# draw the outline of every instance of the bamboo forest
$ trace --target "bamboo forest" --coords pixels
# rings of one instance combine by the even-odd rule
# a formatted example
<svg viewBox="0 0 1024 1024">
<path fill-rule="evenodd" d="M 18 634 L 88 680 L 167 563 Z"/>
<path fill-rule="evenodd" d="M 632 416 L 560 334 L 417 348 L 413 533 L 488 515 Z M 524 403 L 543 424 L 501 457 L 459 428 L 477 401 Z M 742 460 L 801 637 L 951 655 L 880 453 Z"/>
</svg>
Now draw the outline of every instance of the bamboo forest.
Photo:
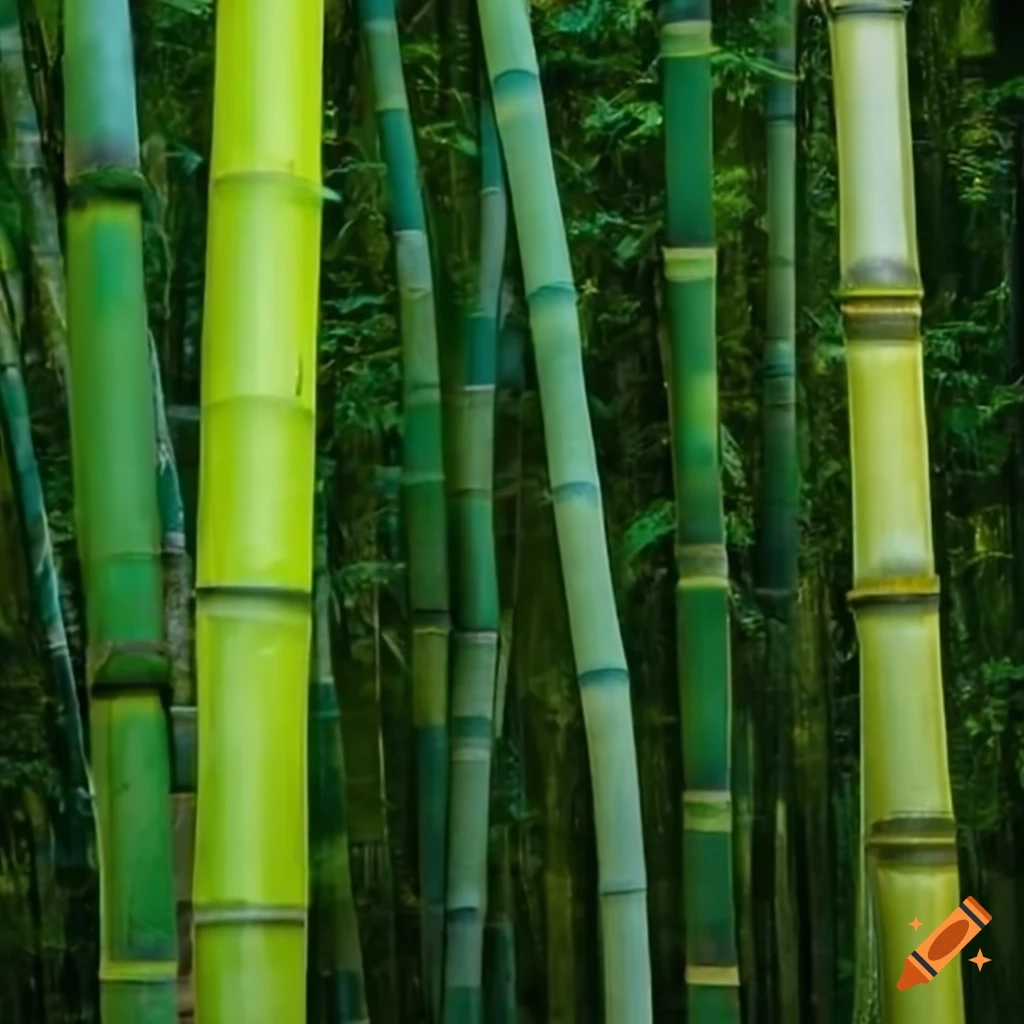
<svg viewBox="0 0 1024 1024">
<path fill-rule="evenodd" d="M 0 1024 L 994 1024 L 1018 1019 L 1024 946 L 1024 12 L 1018 0 L 0 0 Z"/>
</svg>

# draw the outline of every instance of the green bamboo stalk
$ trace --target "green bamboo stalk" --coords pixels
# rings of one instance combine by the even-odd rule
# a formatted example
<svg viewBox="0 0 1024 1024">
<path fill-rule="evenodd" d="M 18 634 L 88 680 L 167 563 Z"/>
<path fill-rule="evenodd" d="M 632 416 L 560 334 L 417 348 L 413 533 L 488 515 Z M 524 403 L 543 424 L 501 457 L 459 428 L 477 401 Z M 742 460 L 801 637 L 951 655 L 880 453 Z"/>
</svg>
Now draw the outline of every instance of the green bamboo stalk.
<svg viewBox="0 0 1024 1024">
<path fill-rule="evenodd" d="M 18 0 L 0 0 L 0 101 L 7 132 L 6 160 L 23 210 L 32 276 L 37 291 L 45 348 L 68 403 L 70 390 L 70 369 L 67 342 L 67 315 L 60 233 L 50 174 L 43 151 L 39 124 L 25 64 L 24 39 Z"/>
<path fill-rule="evenodd" d="M 372 75 L 379 136 L 387 174 L 396 251 L 403 375 L 403 497 L 412 625 L 412 664 L 414 721 L 417 747 L 420 880 L 422 907 L 421 960 L 429 1020 L 440 1020 L 443 976 L 449 762 L 448 705 L 449 586 L 441 392 L 431 262 L 414 136 L 403 74 L 394 0 L 360 0 L 359 11 Z"/>
<path fill-rule="evenodd" d="M 522 465 L 522 431 L 521 396 L 523 348 L 520 329 L 510 324 L 506 298 L 509 288 L 504 288 L 499 317 L 497 417 L 495 451 L 495 512 L 499 594 L 501 614 L 498 663 L 495 690 L 494 723 L 495 746 L 488 868 L 488 899 L 485 932 L 484 1001 L 487 1024 L 515 1024 L 518 1020 L 514 908 L 511 867 L 512 792 L 514 766 L 511 762 L 507 732 L 509 695 L 508 684 L 518 589 L 520 541 L 520 500 Z"/>
<path fill-rule="evenodd" d="M 780 1020 L 799 1022 L 799 954 L 792 911 L 794 893 L 790 852 L 793 743 L 793 694 L 792 629 L 798 578 L 799 509 L 800 489 L 796 420 L 795 281 L 796 109 L 796 0 L 774 0 L 774 60 L 777 72 L 766 88 L 768 171 L 768 201 L 767 332 L 764 360 L 763 437 L 763 514 L 759 594 L 767 623 L 762 708 L 770 713 L 757 715 L 775 734 L 765 737 L 765 755 L 755 769 L 765 782 L 766 798 L 762 810 L 774 856 L 770 863 L 772 896 L 767 902 L 777 986 L 775 992 Z"/>
<path fill-rule="evenodd" d="M 460 332 L 454 371 L 451 496 L 454 630 L 451 718 L 451 778 L 448 845 L 447 922 L 443 1018 L 446 1024 L 476 1024 L 482 1019 L 484 931 L 487 902 L 487 863 L 494 714 L 500 619 L 494 524 L 494 445 L 499 305 L 507 229 L 507 200 L 500 148 L 489 87 L 483 82 L 479 102 L 480 194 L 478 277 L 474 308 Z"/>
<path fill-rule="evenodd" d="M 870 890 L 870 914 L 857 914 L 867 929 L 873 913 L 877 938 L 882 1021 L 887 1024 L 927 1021 L 962 1024 L 965 1014 L 960 970 L 945 971 L 931 981 L 901 994 L 895 989 L 908 946 L 908 921 L 940 922 L 961 899 L 943 703 L 938 578 L 935 572 L 921 329 L 922 284 L 918 260 L 906 40 L 907 0 L 828 0 L 839 189 L 840 306 L 846 343 L 853 515 L 853 588 L 848 597 L 858 633 L 860 664 L 862 842 Z M 859 951 L 870 951 L 870 933 L 860 934 Z"/>
<path fill-rule="evenodd" d="M 331 657 L 330 624 L 331 591 L 328 561 L 326 502 L 323 480 L 317 482 L 315 520 L 313 634 L 310 682 L 309 767 L 311 894 L 310 928 L 313 956 L 308 963 L 311 985 L 311 1020 L 317 1024 L 368 1024 L 362 954 L 352 883 L 347 822 L 344 753 L 339 708 Z"/>
<path fill-rule="evenodd" d="M 575 288 L 555 176 L 537 60 L 525 6 L 500 0 L 479 0 L 480 20 L 497 121 L 507 167 L 529 309 L 542 407 L 551 491 L 574 656 L 587 732 L 597 840 L 605 1020 L 641 1024 L 652 1020 L 650 964 L 646 909 L 646 880 L 638 778 L 627 665 L 616 615 L 593 438 L 589 420 Z"/>
<path fill-rule="evenodd" d="M 62 743 L 60 754 L 62 791 L 60 865 L 75 871 L 88 871 L 95 833 L 92 809 L 92 786 L 86 757 L 81 715 L 61 605 L 59 583 L 49 531 L 45 501 L 31 433 L 30 411 L 21 368 L 19 345 L 21 318 L 15 311 L 23 309 L 21 279 L 7 234 L 0 228 L 0 264 L 3 268 L 4 295 L 0 295 L 0 409 L 8 442 L 31 574 L 36 610 L 45 633 L 52 688 Z"/>
<path fill-rule="evenodd" d="M 172 1024 L 176 1016 L 176 936 L 171 846 L 170 771 L 163 701 L 169 676 L 163 626 L 153 398 L 147 351 L 142 256 L 141 187 L 131 30 L 127 0 L 65 0 L 65 167 L 69 192 L 67 224 L 69 344 L 74 387 L 71 417 L 76 510 L 87 619 L 87 670 L 91 696 L 90 720 L 101 868 L 100 1014 L 105 1024 Z"/>
<path fill-rule="evenodd" d="M 713 197 L 711 0 L 666 0 L 661 9 L 667 204 L 664 272 L 669 323 L 669 386 L 676 502 L 678 675 L 683 736 L 683 875 L 686 928 L 686 974 L 688 1019 L 706 1024 L 738 1023 L 740 1015 L 734 909 L 731 786 L 731 698 L 727 562 L 719 462 L 719 428 L 715 322 L 716 272 Z"/>
</svg>

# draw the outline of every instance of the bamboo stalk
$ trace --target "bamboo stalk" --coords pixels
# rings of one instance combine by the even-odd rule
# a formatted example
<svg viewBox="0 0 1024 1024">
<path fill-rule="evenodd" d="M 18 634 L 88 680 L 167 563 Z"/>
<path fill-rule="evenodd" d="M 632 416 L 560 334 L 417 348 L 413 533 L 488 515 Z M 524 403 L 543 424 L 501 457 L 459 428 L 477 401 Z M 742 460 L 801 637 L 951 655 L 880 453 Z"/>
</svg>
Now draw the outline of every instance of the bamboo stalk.
<svg viewBox="0 0 1024 1024">
<path fill-rule="evenodd" d="M 20 510 L 37 613 L 45 635 L 50 668 L 50 684 L 57 712 L 61 762 L 62 804 L 58 834 L 61 839 L 61 866 L 80 872 L 89 870 L 96 835 L 92 809 L 93 788 L 86 757 L 81 713 L 60 600 L 60 590 L 40 474 L 33 443 L 28 399 L 22 374 L 19 341 L 24 303 L 20 275 L 7 233 L 0 229 L 0 262 L 4 295 L 0 295 L 0 404 Z"/>
<path fill-rule="evenodd" d="M 368 1024 L 362 951 L 353 893 L 347 821 L 344 754 L 339 707 L 331 655 L 330 628 L 331 589 L 328 562 L 326 499 L 322 480 L 317 485 L 315 517 L 313 644 L 310 679 L 309 763 L 310 797 L 311 950 L 315 955 L 309 969 L 312 989 L 311 1020 L 321 1024 Z"/>
<path fill-rule="evenodd" d="M 593 438 L 589 423 L 576 296 L 528 13 L 521 3 L 479 0 L 480 19 L 500 138 L 506 162 L 527 295 L 543 415 L 551 491 L 575 664 L 586 726 L 596 828 L 605 1020 L 644 1024 L 652 1019 L 650 963 L 646 908 L 646 883 L 638 776 L 627 665 L 615 608 Z"/>
<path fill-rule="evenodd" d="M 906 0 L 830 0 L 829 8 L 840 197 L 840 304 L 846 341 L 854 537 L 852 606 L 860 649 L 863 838 L 879 945 L 883 1024 L 910 1024 L 921 1020 L 961 1024 L 964 1019 L 961 972 L 947 970 L 928 984 L 898 995 L 896 986 L 908 940 L 907 921 L 940 922 L 960 900 L 956 838 L 948 767 L 942 687 L 937 579 L 933 552 L 921 333 L 922 290 L 917 248 L 905 30 Z"/>
<path fill-rule="evenodd" d="M 483 82 L 479 101 L 480 195 L 478 278 L 474 309 L 460 335 L 455 371 L 457 382 L 452 411 L 454 420 L 451 489 L 454 636 L 451 720 L 451 779 L 449 825 L 444 1019 L 447 1024 L 475 1024 L 482 1019 L 484 928 L 487 905 L 487 863 L 494 715 L 500 617 L 494 525 L 494 445 L 499 306 L 507 228 L 507 202 L 499 142 L 488 84 Z"/>
<path fill-rule="evenodd" d="M 796 351 L 795 208 L 796 186 L 796 0 L 775 0 L 773 29 L 775 73 L 766 90 L 768 181 L 767 223 L 768 227 L 767 315 L 763 378 L 763 512 L 759 594 L 766 621 L 765 674 L 760 719 L 774 734 L 764 737 L 764 755 L 756 766 L 766 797 L 761 808 L 772 853 L 770 865 L 769 936 L 777 981 L 774 1010 L 781 1020 L 798 1024 L 800 1016 L 799 953 L 793 911 L 795 896 L 791 852 L 793 777 L 793 630 L 798 571 L 800 485 L 796 420 Z"/>
<path fill-rule="evenodd" d="M 518 1013 L 514 903 L 512 885 L 512 860 L 513 794 L 509 791 L 516 766 L 511 757 L 509 736 L 509 671 L 514 634 L 520 562 L 520 498 L 522 478 L 522 331 L 509 323 L 506 287 L 499 308 L 499 326 L 494 495 L 500 608 L 499 651 L 495 688 L 494 721 L 495 748 L 491 798 L 490 838 L 488 856 L 488 898 L 485 931 L 484 1004 L 487 1024 L 516 1024 Z"/>
<path fill-rule="evenodd" d="M 172 782 L 172 823 L 179 951 L 178 1013 L 183 1022 L 193 1020 L 194 988 L 192 965 L 192 895 L 195 822 L 196 723 L 191 606 L 192 567 L 186 544 L 185 513 L 175 454 L 168 424 L 159 360 L 152 331 L 148 331 L 150 370 L 153 390 L 157 452 L 156 472 L 163 572 L 165 625 L 168 645 L 171 690 Z"/>
<path fill-rule="evenodd" d="M 731 789 L 731 701 L 728 575 L 720 474 L 718 392 L 715 322 L 716 264 L 713 200 L 711 0 L 671 0 L 663 5 L 661 42 L 666 152 L 666 246 L 664 254 L 670 353 L 666 370 L 669 386 L 676 510 L 678 676 L 683 737 L 683 871 L 688 1019 L 708 1024 L 738 1024 L 740 1017 L 733 884 L 733 823 Z"/>
<path fill-rule="evenodd" d="M 99 832 L 101 907 L 100 1000 L 104 1024 L 171 1024 L 175 1020 L 177 963 L 170 826 L 168 742 L 163 707 L 169 676 L 164 638 L 156 488 L 153 401 L 147 354 L 142 255 L 141 191 L 131 30 L 127 0 L 65 0 L 65 166 L 70 199 L 67 219 L 69 347 L 75 385 L 71 413 L 76 510 L 87 619 L 87 671 L 91 694 L 90 729 Z"/>
<path fill-rule="evenodd" d="M 321 159 L 323 0 L 220 0 L 217 7 L 213 130 L 202 367 L 196 635 L 199 742 L 194 897 L 196 1017 L 204 1024 L 278 1024 L 305 1021 L 308 895 L 307 764 L 308 678 L 310 657 L 317 322 L 322 198 Z"/>
<path fill-rule="evenodd" d="M 443 978 L 449 764 L 448 702 L 449 587 L 441 390 L 431 262 L 414 136 L 403 74 L 394 0 L 360 0 L 359 13 L 371 70 L 380 142 L 387 173 L 400 300 L 399 324 L 402 348 L 403 459 L 403 502 L 412 626 L 413 703 L 417 750 L 422 971 L 429 1020 L 440 1020 Z"/>
</svg>

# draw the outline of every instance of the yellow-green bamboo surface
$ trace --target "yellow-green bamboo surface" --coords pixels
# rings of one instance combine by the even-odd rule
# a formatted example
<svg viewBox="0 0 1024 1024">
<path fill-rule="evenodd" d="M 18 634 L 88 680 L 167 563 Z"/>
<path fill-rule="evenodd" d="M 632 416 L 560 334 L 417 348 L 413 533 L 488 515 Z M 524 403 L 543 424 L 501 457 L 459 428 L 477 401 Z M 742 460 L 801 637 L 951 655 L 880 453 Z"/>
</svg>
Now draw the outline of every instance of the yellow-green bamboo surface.
<svg viewBox="0 0 1024 1024">
<path fill-rule="evenodd" d="M 847 347 L 854 533 L 854 588 L 850 595 L 860 645 L 863 823 L 869 877 L 878 930 L 883 1024 L 963 1024 L 961 971 L 946 970 L 929 983 L 899 994 L 895 985 L 914 938 L 907 924 L 916 917 L 931 929 L 961 901 L 947 756 L 941 673 L 938 606 L 939 583 L 934 570 L 920 324 L 922 291 L 917 252 L 907 75 L 904 0 L 830 0 L 830 20 L 840 192 L 841 307 Z"/>
<path fill-rule="evenodd" d="M 202 402 L 198 537 L 196 651 L 200 732 L 194 894 L 196 1015 L 201 1024 L 302 1024 L 306 1015 L 307 849 L 307 687 L 310 650 L 317 314 L 322 190 L 320 156 L 323 0 L 220 0 L 217 6 L 213 138 L 202 371 Z"/>
<path fill-rule="evenodd" d="M 549 477 L 574 657 L 586 728 L 595 817 L 600 903 L 604 1019 L 611 1024 L 647 1024 L 652 1018 L 646 882 L 639 789 L 628 672 L 614 600 L 595 451 L 587 403 L 576 295 L 528 12 L 519 0 L 478 0 L 480 21 L 497 122 L 506 164 L 525 283 L 543 417 Z"/>
</svg>

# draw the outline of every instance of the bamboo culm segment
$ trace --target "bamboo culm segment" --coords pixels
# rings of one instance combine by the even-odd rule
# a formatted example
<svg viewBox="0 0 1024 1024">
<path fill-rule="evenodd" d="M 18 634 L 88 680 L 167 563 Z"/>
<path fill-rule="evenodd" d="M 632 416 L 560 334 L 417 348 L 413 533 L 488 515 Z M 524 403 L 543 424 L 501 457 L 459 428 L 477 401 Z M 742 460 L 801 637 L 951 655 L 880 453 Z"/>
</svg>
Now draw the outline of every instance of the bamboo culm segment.
<svg viewBox="0 0 1024 1024">
<path fill-rule="evenodd" d="M 871 3 L 832 0 L 830 25 L 840 194 L 840 301 L 847 347 L 854 538 L 854 588 L 850 595 L 860 647 L 863 836 L 880 950 L 883 1024 L 910 1024 L 924 1019 L 941 1024 L 962 1024 L 964 1019 L 961 972 L 947 970 L 930 983 L 901 994 L 895 988 L 907 953 L 907 920 L 940 921 L 960 900 L 955 830 L 947 758 L 939 637 L 938 580 L 934 571 L 920 317 L 922 294 L 916 241 L 904 5 L 903 0 L 875 0 Z"/>
<path fill-rule="evenodd" d="M 575 662 L 581 692 L 593 789 L 597 847 L 605 1021 L 644 1024 L 653 1018 L 646 904 L 646 882 L 638 778 L 628 674 L 613 594 L 596 461 L 586 396 L 576 298 L 532 36 L 525 5 L 497 0 L 479 0 L 480 20 L 498 127 L 506 162 L 529 309 L 543 417 L 549 475 Z"/>
<path fill-rule="evenodd" d="M 371 70 L 380 143 L 386 169 L 395 242 L 402 355 L 403 450 L 403 505 L 412 625 L 412 687 L 417 756 L 420 879 L 422 908 L 421 943 L 424 988 L 429 1020 L 440 1019 L 443 975 L 449 770 L 448 695 L 449 602 L 448 541 L 439 359 L 431 263 L 414 134 L 403 73 L 394 0 L 359 0 L 359 12 Z"/>
<path fill-rule="evenodd" d="M 308 894 L 307 745 L 314 470 L 316 349 L 322 196 L 321 157 L 323 6 L 319 0 L 220 0 L 217 10 L 213 132 L 202 367 L 196 630 L 199 742 L 195 870 L 193 893 L 196 1017 L 205 1024 L 275 1024 L 306 1019 L 306 954 Z"/>
<path fill-rule="evenodd" d="M 58 830 L 58 866 L 82 872 L 89 870 L 89 854 L 96 840 L 92 809 L 92 784 L 86 760 L 81 715 L 60 600 L 60 591 L 41 481 L 32 438 L 29 404 L 22 374 L 18 340 L 18 323 L 6 298 L 0 294 L 0 409 L 16 486 L 36 608 L 44 630 L 61 740 L 62 805 Z M 5 265 L 13 267 L 14 256 L 5 232 L 0 239 Z M 4 274 L 7 291 L 20 291 L 21 283 L 12 268 Z"/>
<path fill-rule="evenodd" d="M 727 567 L 719 458 L 719 429 L 715 323 L 716 271 L 713 200 L 711 25 L 710 0 L 671 0 L 663 5 L 661 42 L 667 189 L 665 272 L 669 330 L 668 376 L 676 505 L 678 674 L 683 735 L 683 862 L 688 1019 L 708 1024 L 738 1024 L 740 1015 L 733 887 L 731 779 L 731 698 Z"/>
<path fill-rule="evenodd" d="M 454 640 L 451 724 L 451 783 L 448 852 L 446 957 L 443 1017 L 446 1024 L 477 1024 L 482 1020 L 484 927 L 487 905 L 487 869 L 491 771 L 500 616 L 494 526 L 494 446 L 499 304 L 507 229 L 507 203 L 502 162 L 489 86 L 484 82 L 480 98 L 480 226 L 478 282 L 474 308 L 460 334 L 456 361 L 451 493 L 454 582 L 453 592 Z"/>
<path fill-rule="evenodd" d="M 315 505 L 313 633 L 309 696 L 309 766 L 311 902 L 310 915 L 310 1020 L 325 1024 L 369 1024 L 362 957 L 350 866 L 345 783 L 345 767 L 340 714 L 331 656 L 330 620 L 331 592 L 328 559 L 326 501 L 323 482 L 318 483 Z"/>
<path fill-rule="evenodd" d="M 71 414 L 76 518 L 85 595 L 92 759 L 98 827 L 101 887 L 100 970 L 101 1017 L 106 1024 L 171 1024 L 176 1018 L 176 933 L 171 853 L 168 744 L 163 705 L 169 680 L 164 636 L 155 465 L 153 399 L 147 354 L 138 143 L 131 28 L 127 0 L 67 0 L 64 7 L 65 71 L 65 167 L 69 192 L 67 223 L 67 285 L 70 362 L 75 383 Z"/>
</svg>

